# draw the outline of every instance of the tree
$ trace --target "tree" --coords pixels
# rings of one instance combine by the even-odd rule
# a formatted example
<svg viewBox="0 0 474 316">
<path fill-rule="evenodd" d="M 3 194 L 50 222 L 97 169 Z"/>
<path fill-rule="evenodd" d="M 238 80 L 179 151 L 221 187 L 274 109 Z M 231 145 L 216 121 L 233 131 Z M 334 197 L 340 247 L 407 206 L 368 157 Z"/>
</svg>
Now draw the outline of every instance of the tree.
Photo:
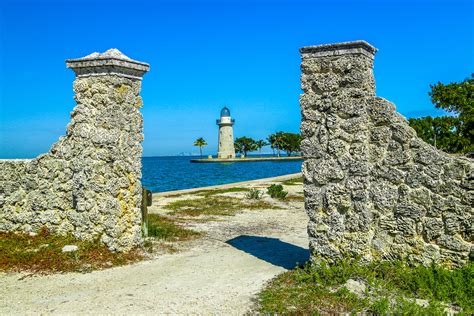
<svg viewBox="0 0 474 316">
<path fill-rule="evenodd" d="M 235 149 L 238 152 L 247 156 L 247 152 L 249 152 L 257 150 L 257 146 L 255 140 L 251 138 L 247 137 L 243 137 L 237 138 L 234 143 Z"/>
<path fill-rule="evenodd" d="M 278 132 L 270 135 L 269 136 L 267 139 L 268 140 L 273 151 L 275 152 L 275 148 L 277 151 L 277 156 L 280 157 L 280 150 L 282 149 L 283 143 L 283 134 L 285 134 L 281 131 Z"/>
<path fill-rule="evenodd" d="M 474 76 L 471 74 L 471 78 L 459 83 L 452 83 L 445 85 L 439 82 L 435 85 L 430 85 L 431 90 L 428 94 L 430 95 L 432 103 L 437 107 L 445 110 L 453 114 L 453 116 L 444 116 L 433 118 L 429 116 L 420 118 L 413 118 L 409 119 L 410 126 L 416 130 L 418 136 L 428 143 L 440 149 L 451 153 L 466 152 L 474 150 Z"/>
<path fill-rule="evenodd" d="M 431 100 L 435 107 L 443 109 L 455 115 L 459 121 L 455 122 L 456 128 L 456 135 L 457 151 L 461 152 L 465 152 L 474 150 L 474 74 L 471 74 L 471 78 L 468 78 L 461 82 L 456 82 L 445 85 L 439 82 L 435 85 L 430 85 L 431 90 L 429 93 Z"/>
<path fill-rule="evenodd" d="M 259 150 L 260 155 L 261 153 L 261 149 L 266 146 L 270 144 L 268 143 L 264 140 L 259 140 L 255 142 L 256 145 L 258 150 Z"/>
<path fill-rule="evenodd" d="M 201 137 L 199 138 L 194 142 L 194 146 L 198 146 L 200 149 L 200 155 L 202 158 L 202 148 L 203 146 L 207 146 L 207 144 L 205 140 Z"/>
<path fill-rule="evenodd" d="M 282 142 L 281 149 L 285 150 L 288 156 L 291 156 L 292 153 L 297 152 L 301 150 L 301 136 L 300 134 L 292 133 L 283 133 L 282 138 Z"/>
</svg>

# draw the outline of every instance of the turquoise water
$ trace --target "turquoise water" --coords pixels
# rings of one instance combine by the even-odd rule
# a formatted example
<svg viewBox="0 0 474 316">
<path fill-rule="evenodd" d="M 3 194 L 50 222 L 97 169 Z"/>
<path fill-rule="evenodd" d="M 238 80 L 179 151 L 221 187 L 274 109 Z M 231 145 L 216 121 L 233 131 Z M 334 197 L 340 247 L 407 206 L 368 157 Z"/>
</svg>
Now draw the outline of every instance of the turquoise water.
<svg viewBox="0 0 474 316">
<path fill-rule="evenodd" d="M 272 161 L 252 162 L 230 163 L 191 163 L 190 159 L 198 157 L 144 157 L 142 161 L 143 165 L 142 170 L 142 181 L 143 185 L 153 192 L 161 192 L 185 189 L 222 184 L 265 178 L 300 172 L 301 170 L 302 161 Z"/>
</svg>

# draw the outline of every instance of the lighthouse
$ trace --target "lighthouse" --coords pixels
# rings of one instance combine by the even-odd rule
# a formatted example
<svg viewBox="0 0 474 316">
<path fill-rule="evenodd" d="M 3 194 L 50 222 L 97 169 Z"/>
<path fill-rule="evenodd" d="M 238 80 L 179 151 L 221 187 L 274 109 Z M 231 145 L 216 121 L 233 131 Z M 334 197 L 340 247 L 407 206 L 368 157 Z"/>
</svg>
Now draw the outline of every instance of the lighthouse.
<svg viewBox="0 0 474 316">
<path fill-rule="evenodd" d="M 218 145 L 218 158 L 224 159 L 231 158 L 235 158 L 235 153 L 233 131 L 233 127 L 235 120 L 231 118 L 230 111 L 226 106 L 221 111 L 220 115 L 220 119 L 216 120 L 217 125 L 219 126 Z"/>
</svg>

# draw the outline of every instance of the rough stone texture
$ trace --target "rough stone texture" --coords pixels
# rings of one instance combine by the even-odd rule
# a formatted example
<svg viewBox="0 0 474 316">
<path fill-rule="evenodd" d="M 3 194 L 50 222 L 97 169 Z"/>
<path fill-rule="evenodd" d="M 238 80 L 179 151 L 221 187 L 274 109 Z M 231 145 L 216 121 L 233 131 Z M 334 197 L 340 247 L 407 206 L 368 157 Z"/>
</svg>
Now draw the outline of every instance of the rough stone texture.
<svg viewBox="0 0 474 316">
<path fill-rule="evenodd" d="M 322 260 L 333 261 L 344 256 L 359 257 L 367 261 L 374 259 L 402 259 L 416 263 L 429 264 L 434 261 L 449 266 L 463 265 L 474 252 L 473 240 L 474 170 L 473 161 L 466 158 L 453 158 L 419 139 L 404 117 L 397 113 L 393 104 L 382 98 L 375 96 L 375 85 L 373 75 L 373 59 L 376 49 L 364 41 L 353 42 L 302 48 L 302 88 L 304 92 L 300 99 L 302 115 L 301 132 L 303 137 L 302 146 L 305 159 L 303 166 L 306 209 L 310 218 L 308 229 L 313 263 Z"/>
<path fill-rule="evenodd" d="M 143 133 L 143 120 L 140 111 L 142 100 L 139 94 L 141 87 L 141 77 L 150 67 L 146 64 L 134 61 L 123 55 L 117 50 L 113 49 L 101 54 L 95 53 L 84 58 L 67 61 L 67 66 L 75 71 L 77 76 L 73 86 L 77 104 L 71 115 L 71 121 L 68 125 L 66 136 L 61 137 L 51 148 L 49 152 L 31 160 L 0 160 L 0 231 L 13 231 L 34 232 L 43 227 L 54 233 L 63 234 L 71 233 L 77 238 L 87 240 L 98 238 L 113 251 L 125 251 L 141 243 L 141 164 Z"/>
</svg>

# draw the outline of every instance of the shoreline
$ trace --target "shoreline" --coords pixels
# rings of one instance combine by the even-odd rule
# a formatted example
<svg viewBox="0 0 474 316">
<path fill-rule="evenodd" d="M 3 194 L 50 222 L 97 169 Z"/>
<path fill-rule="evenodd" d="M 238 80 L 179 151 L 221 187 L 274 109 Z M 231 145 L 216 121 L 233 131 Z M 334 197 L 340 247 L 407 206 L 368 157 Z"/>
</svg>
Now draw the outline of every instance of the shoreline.
<svg viewBox="0 0 474 316">
<path fill-rule="evenodd" d="M 208 159 L 210 158 L 191 159 L 190 162 L 193 163 L 226 163 L 233 162 L 231 163 L 238 162 L 250 162 L 273 161 L 294 161 L 303 160 L 305 159 L 301 156 L 293 156 L 289 157 L 257 157 L 251 158 L 253 157 L 247 158 L 249 157 L 241 158 L 225 158 L 227 159 L 219 158 L 214 158 Z"/>
<path fill-rule="evenodd" d="M 300 172 L 298 173 L 290 174 L 279 176 L 245 181 L 229 183 L 225 184 L 209 186 L 194 188 L 180 190 L 176 190 L 163 192 L 156 192 L 152 193 L 154 197 L 163 197 L 184 194 L 191 193 L 204 190 L 208 190 L 225 189 L 237 186 L 245 185 L 250 184 L 256 184 L 263 183 L 271 181 L 284 181 L 300 177 L 303 174 Z"/>
</svg>

